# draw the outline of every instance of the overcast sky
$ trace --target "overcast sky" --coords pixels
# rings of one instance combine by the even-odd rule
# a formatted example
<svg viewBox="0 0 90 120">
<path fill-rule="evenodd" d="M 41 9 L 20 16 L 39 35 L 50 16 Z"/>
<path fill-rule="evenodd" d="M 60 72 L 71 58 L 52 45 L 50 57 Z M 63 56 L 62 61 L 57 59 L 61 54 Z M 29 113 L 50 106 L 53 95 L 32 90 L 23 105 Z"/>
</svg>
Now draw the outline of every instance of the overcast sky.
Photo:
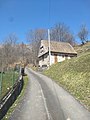
<svg viewBox="0 0 90 120">
<path fill-rule="evenodd" d="M 47 29 L 53 27 L 54 25 L 55 24 L 61 22 L 65 23 L 66 25 L 70 27 L 71 31 L 76 35 L 76 34 L 79 30 L 80 26 L 82 23 L 86 24 L 89 30 L 90 30 L 90 0 L 0 0 L 0 41 L 2 41 L 8 34 L 12 33 L 16 33 L 19 38 L 19 40 L 25 42 L 26 40 L 26 34 L 30 29 L 43 28 Z M 50 1 L 50 5 L 49 3 Z"/>
</svg>

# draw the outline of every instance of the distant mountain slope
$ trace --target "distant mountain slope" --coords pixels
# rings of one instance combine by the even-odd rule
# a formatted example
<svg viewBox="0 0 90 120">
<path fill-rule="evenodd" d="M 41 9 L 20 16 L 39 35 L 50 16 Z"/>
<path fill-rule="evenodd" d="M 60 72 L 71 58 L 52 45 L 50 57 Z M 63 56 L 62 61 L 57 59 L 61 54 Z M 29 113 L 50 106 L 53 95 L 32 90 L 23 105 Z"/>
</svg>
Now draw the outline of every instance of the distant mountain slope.
<svg viewBox="0 0 90 120">
<path fill-rule="evenodd" d="M 76 48 L 75 48 L 79 55 L 78 56 L 78 57 L 70 59 L 71 60 L 67 60 L 61 63 L 57 63 L 57 64 L 51 66 L 49 70 L 44 71 L 44 74 L 50 77 L 55 80 L 55 81 L 66 89 L 78 99 L 85 105 L 87 106 L 90 111 L 90 44 L 89 42 L 86 46 L 86 43 L 84 46 L 80 46 Z M 89 49 L 87 49 L 88 47 Z"/>
</svg>

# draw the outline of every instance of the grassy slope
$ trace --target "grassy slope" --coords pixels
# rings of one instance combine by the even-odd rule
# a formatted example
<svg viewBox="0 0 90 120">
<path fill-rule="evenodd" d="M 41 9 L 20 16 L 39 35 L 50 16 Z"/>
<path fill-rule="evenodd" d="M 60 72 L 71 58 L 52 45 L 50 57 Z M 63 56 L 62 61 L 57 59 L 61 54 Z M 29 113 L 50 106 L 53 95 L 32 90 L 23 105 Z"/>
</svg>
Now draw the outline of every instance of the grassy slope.
<svg viewBox="0 0 90 120">
<path fill-rule="evenodd" d="M 78 54 L 79 55 L 80 55 L 86 52 L 90 52 L 90 42 L 86 43 L 85 45 L 81 45 L 77 46 L 74 47 Z"/>
<path fill-rule="evenodd" d="M 69 60 L 67 60 L 61 63 L 57 63 L 57 64 L 51 66 L 50 69 L 45 71 L 44 74 L 50 77 L 56 81 L 57 83 L 61 85 L 66 89 L 73 95 L 88 107 L 89 111 L 90 109 L 90 53 L 87 49 L 86 52 L 84 52 L 77 57 L 78 58 L 73 58 Z M 83 51 L 83 48 L 82 49 Z"/>
</svg>

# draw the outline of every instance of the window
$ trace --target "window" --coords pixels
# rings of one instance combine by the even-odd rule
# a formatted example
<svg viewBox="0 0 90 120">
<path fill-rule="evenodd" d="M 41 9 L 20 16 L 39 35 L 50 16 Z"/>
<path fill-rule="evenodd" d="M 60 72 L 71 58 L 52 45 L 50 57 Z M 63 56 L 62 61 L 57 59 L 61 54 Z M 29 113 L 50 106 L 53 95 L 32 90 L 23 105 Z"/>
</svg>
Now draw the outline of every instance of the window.
<svg viewBox="0 0 90 120">
<path fill-rule="evenodd" d="M 44 52 L 44 49 L 42 45 L 40 48 L 40 53 Z"/>
<path fill-rule="evenodd" d="M 43 46 L 41 46 L 40 49 L 43 49 Z"/>
<path fill-rule="evenodd" d="M 62 59 L 63 58 L 66 56 L 62 55 Z"/>
<path fill-rule="evenodd" d="M 68 55 L 65 55 L 65 57 L 68 57 Z"/>
<path fill-rule="evenodd" d="M 44 56 L 42 56 L 42 61 L 44 61 Z"/>
</svg>

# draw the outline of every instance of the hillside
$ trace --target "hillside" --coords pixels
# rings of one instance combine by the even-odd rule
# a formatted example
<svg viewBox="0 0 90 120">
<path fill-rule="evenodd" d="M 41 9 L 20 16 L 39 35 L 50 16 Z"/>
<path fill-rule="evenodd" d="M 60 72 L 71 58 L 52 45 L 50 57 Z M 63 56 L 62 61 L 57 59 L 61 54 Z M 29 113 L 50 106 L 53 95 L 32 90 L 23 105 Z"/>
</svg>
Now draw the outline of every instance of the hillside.
<svg viewBox="0 0 90 120">
<path fill-rule="evenodd" d="M 79 55 L 78 56 L 78 57 L 70 59 L 71 60 L 67 60 L 61 63 L 57 63 L 57 64 L 51 66 L 49 70 L 44 71 L 44 74 L 50 77 L 54 80 L 60 85 L 70 92 L 72 95 L 76 97 L 76 99 L 80 100 L 80 102 L 82 102 L 90 111 L 90 53 L 90 49 L 86 49 L 89 48 L 90 48 L 90 43 L 87 43 L 87 46 L 86 44 L 83 46 L 78 46 L 75 48 Z"/>
<path fill-rule="evenodd" d="M 78 45 L 74 47 L 74 48 L 78 54 L 79 55 L 80 55 L 86 52 L 90 52 L 90 42 L 85 43 L 87 44 L 82 45 Z"/>
</svg>

